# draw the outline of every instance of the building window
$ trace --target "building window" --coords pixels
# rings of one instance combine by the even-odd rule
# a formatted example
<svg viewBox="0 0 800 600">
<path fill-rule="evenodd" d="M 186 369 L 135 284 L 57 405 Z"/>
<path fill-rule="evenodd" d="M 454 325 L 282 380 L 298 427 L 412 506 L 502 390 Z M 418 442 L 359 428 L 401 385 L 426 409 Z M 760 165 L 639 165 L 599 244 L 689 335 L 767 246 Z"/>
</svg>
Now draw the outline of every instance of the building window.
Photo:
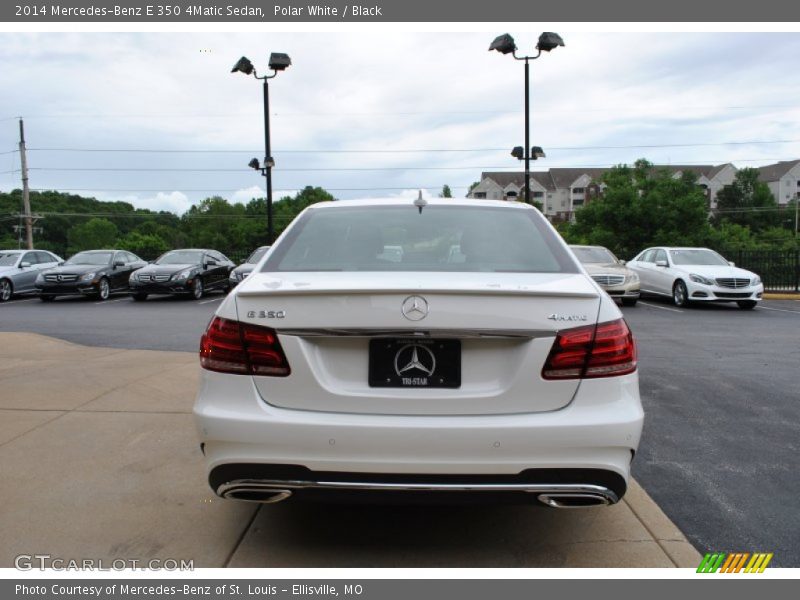
<svg viewBox="0 0 800 600">
<path fill-rule="evenodd" d="M 544 194 L 543 192 L 539 191 L 536 191 L 532 192 L 532 197 L 535 198 L 543 198 Z"/>
<path fill-rule="evenodd" d="M 585 188 L 581 187 L 577 187 L 572 189 L 573 194 L 582 194 L 585 192 Z"/>
<path fill-rule="evenodd" d="M 486 199 L 486 192 L 474 192 L 473 196 L 477 199 Z"/>
<path fill-rule="evenodd" d="M 584 204 L 584 200 L 582 199 L 575 199 L 573 202 L 573 206 L 576 207 L 581 206 Z"/>
</svg>

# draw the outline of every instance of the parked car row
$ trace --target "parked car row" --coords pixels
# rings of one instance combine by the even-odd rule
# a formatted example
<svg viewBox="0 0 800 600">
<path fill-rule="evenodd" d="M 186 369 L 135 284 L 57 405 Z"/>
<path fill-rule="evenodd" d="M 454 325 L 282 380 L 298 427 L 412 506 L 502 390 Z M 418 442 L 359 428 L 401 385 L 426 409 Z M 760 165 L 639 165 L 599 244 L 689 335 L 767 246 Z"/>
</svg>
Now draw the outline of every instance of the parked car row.
<svg viewBox="0 0 800 600">
<path fill-rule="evenodd" d="M 657 247 L 647 248 L 629 262 L 621 261 L 607 249 L 600 246 L 571 246 L 573 252 L 589 274 L 611 297 L 620 298 L 623 305 L 634 306 L 641 295 L 646 295 L 671 298 L 676 306 L 684 307 L 694 302 L 736 302 L 739 307 L 746 310 L 754 308 L 763 297 L 764 287 L 759 275 L 737 267 L 716 252 L 707 248 L 667 247 Z"/>
<path fill-rule="evenodd" d="M 199 300 L 206 292 L 217 289 L 227 292 L 232 286 L 230 276 L 236 265 L 220 252 L 209 249 L 184 249 L 169 251 L 150 264 L 129 251 L 113 249 L 80 251 L 65 261 L 51 252 L 40 250 L 0 250 L 0 302 L 8 301 L 16 294 L 38 293 L 42 301 L 49 302 L 60 296 L 90 296 L 102 301 L 108 299 L 112 293 L 131 293 L 135 301 L 144 301 L 151 294 L 187 295 Z"/>
</svg>

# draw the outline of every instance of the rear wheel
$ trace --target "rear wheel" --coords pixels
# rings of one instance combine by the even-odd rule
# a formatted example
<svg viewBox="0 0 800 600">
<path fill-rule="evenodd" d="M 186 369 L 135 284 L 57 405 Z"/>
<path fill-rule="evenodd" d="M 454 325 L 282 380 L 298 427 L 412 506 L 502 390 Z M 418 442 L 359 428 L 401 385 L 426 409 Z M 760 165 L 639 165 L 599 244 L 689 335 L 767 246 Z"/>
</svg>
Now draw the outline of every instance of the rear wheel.
<svg viewBox="0 0 800 600">
<path fill-rule="evenodd" d="M 99 280 L 97 291 L 97 300 L 104 301 L 108 299 L 110 295 L 110 286 L 108 280 L 104 277 Z"/>
<path fill-rule="evenodd" d="M 635 306 L 638 300 L 637 298 L 622 298 L 621 301 L 623 306 L 628 306 L 630 307 Z"/>
<path fill-rule="evenodd" d="M 46 294 L 48 295 L 40 295 L 40 300 L 43 302 L 52 302 L 55 298 L 57 296 Z"/>
<path fill-rule="evenodd" d="M 747 301 L 738 301 L 737 304 L 740 309 L 747 310 L 751 310 L 756 307 L 757 303 L 756 301 L 749 300 Z"/>
<path fill-rule="evenodd" d="M 133 296 L 134 301 L 144 301 L 148 298 L 148 294 L 146 293 L 135 293 L 131 295 Z"/>
<path fill-rule="evenodd" d="M 193 283 L 192 290 L 192 295 L 195 300 L 198 300 L 202 298 L 204 294 L 204 288 L 202 280 L 200 277 L 196 277 Z"/>
<path fill-rule="evenodd" d="M 689 304 L 688 298 L 688 294 L 686 286 L 684 282 L 679 280 L 673 285 L 673 301 L 676 307 L 685 307 Z"/>
<path fill-rule="evenodd" d="M 4 280 L 0 280 L 0 302 L 6 302 L 10 300 L 13 294 L 13 287 L 10 281 L 6 279 L 2 279 Z"/>
</svg>

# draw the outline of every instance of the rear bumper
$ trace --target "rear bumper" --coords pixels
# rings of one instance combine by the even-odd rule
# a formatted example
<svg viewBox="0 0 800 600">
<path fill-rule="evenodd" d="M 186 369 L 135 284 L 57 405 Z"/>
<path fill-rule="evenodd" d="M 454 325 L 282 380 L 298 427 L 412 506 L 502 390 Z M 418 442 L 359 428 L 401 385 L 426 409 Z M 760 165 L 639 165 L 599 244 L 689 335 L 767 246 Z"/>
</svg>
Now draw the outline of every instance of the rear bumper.
<svg viewBox="0 0 800 600">
<path fill-rule="evenodd" d="M 606 488 L 613 494 L 599 493 L 611 504 L 622 496 L 629 476 L 631 459 L 639 443 L 643 419 L 636 373 L 621 377 L 583 381 L 572 403 L 562 409 L 549 412 L 482 416 L 403 416 L 321 412 L 278 408 L 262 401 L 250 377 L 204 371 L 194 413 L 206 458 L 211 488 L 223 496 L 238 487 L 282 487 L 297 495 L 317 490 L 374 492 L 403 491 L 416 493 L 441 491 L 519 493 L 558 493 L 552 486 L 594 485 Z M 415 489 L 363 488 L 364 476 L 369 484 L 396 484 Z M 305 470 L 276 477 L 274 467 Z M 490 488 L 450 489 L 446 485 L 471 486 L 484 483 Z M 495 489 L 507 485 L 523 485 L 516 489 Z M 525 479 L 529 473 L 538 473 L 535 480 Z M 337 482 L 334 489 L 319 484 Z M 600 476 L 586 477 L 588 471 Z"/>
</svg>

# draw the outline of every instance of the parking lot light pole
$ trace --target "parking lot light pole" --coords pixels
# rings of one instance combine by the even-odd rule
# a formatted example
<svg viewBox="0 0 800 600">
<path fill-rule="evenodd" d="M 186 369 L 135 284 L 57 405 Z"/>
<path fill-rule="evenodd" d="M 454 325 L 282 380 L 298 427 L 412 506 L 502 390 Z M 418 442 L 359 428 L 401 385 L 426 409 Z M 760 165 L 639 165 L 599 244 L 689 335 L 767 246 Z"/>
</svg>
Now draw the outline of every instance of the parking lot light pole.
<svg viewBox="0 0 800 600">
<path fill-rule="evenodd" d="M 517 60 L 525 60 L 524 79 L 525 91 L 524 95 L 525 111 L 525 143 L 524 150 L 525 172 L 525 202 L 531 205 L 530 190 L 530 160 L 531 156 L 530 137 L 529 77 L 529 61 L 539 58 L 542 52 L 549 52 L 559 46 L 565 46 L 563 40 L 558 34 L 551 32 L 543 32 L 539 37 L 536 47 L 537 54 L 533 56 L 517 56 L 517 47 L 512 36 L 508 34 L 499 35 L 490 45 L 489 51 L 497 51 L 503 54 L 511 54 Z"/>
<path fill-rule="evenodd" d="M 265 155 L 263 166 L 255 158 L 250 161 L 249 166 L 260 171 L 266 180 L 267 221 L 268 231 L 267 244 L 271 245 L 274 240 L 273 206 L 272 191 L 272 177 L 271 173 L 275 163 L 271 153 L 270 119 L 269 102 L 269 80 L 275 77 L 280 72 L 291 66 L 291 58 L 285 53 L 271 53 L 269 60 L 269 68 L 274 72 L 270 75 L 258 76 L 255 68 L 250 60 L 245 57 L 241 57 L 230 71 L 233 73 L 238 71 L 246 75 L 252 75 L 263 82 L 264 127 L 265 137 Z"/>
</svg>

